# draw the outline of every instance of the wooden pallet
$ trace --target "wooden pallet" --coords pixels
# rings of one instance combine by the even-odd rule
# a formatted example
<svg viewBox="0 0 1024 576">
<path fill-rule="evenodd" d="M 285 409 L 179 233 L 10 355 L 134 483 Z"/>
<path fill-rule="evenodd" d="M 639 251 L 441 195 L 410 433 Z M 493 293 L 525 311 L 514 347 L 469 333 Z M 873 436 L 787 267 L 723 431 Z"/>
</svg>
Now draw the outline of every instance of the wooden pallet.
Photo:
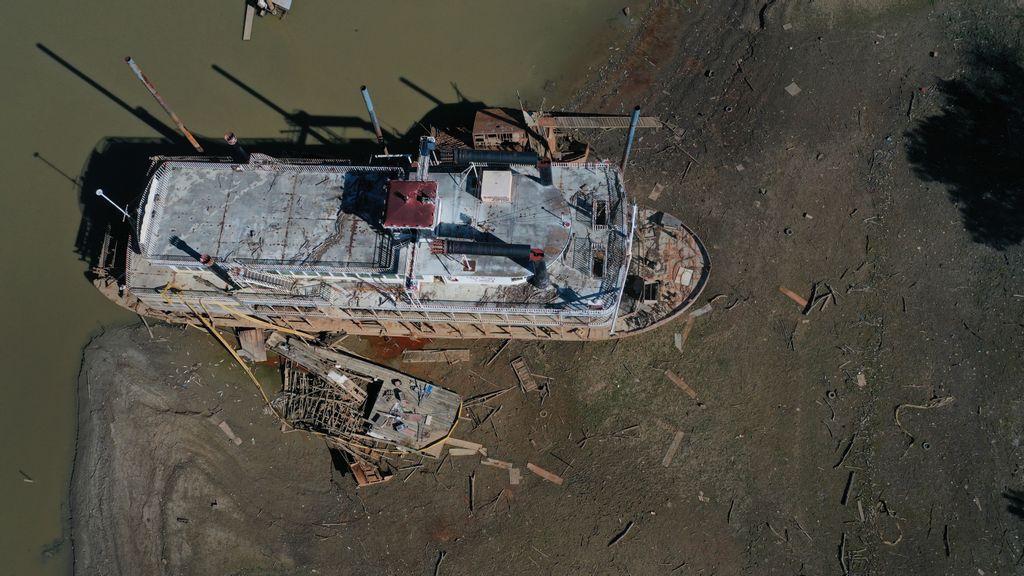
<svg viewBox="0 0 1024 576">
<path fill-rule="evenodd" d="M 530 392 L 538 390 L 538 385 L 525 361 L 522 357 L 518 357 L 511 361 L 511 366 L 515 373 L 521 388 L 525 392 Z"/>
<path fill-rule="evenodd" d="M 367 462 L 358 459 L 354 459 L 348 464 L 357 482 L 359 488 L 385 482 L 392 478 L 392 474 L 385 474 L 377 467 Z"/>
</svg>

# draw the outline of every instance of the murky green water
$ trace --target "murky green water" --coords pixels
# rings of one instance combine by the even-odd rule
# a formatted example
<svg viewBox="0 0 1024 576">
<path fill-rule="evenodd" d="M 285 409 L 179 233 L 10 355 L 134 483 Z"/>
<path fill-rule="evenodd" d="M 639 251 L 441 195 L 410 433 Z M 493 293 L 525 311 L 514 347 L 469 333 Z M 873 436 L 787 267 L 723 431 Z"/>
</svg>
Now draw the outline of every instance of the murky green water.
<svg viewBox="0 0 1024 576">
<path fill-rule="evenodd" d="M 0 246 L 5 264 L 2 355 L 5 376 L 0 381 L 0 574 L 66 574 L 71 561 L 67 530 L 67 494 L 74 440 L 74 388 L 82 344 L 101 327 L 135 320 L 105 300 L 86 281 L 73 247 L 81 214 L 75 184 L 92 149 L 106 136 L 158 136 L 153 130 L 110 98 L 110 94 L 133 107 L 142 106 L 163 122 L 166 117 L 121 61 L 131 54 L 193 131 L 213 137 L 230 128 L 243 137 L 287 137 L 288 124 L 275 108 L 245 92 L 211 67 L 215 64 L 288 113 L 302 110 L 312 115 L 365 116 L 357 87 L 368 83 L 384 127 L 403 132 L 435 104 L 399 80 L 403 77 L 443 102 L 456 101 L 456 88 L 468 98 L 513 107 L 517 92 L 535 106 L 546 95 L 548 107 L 563 101 L 588 66 L 604 60 L 609 44 L 630 31 L 620 0 L 502 1 L 481 0 L 342 2 L 295 0 L 296 8 L 285 20 L 258 19 L 251 42 L 241 42 L 242 1 L 201 2 L 115 1 L 102 3 L 44 0 L 6 4 L 0 20 L 0 75 L 4 80 L 0 95 L 0 173 L 4 177 L 0 202 Z M 106 96 L 36 46 L 41 44 L 111 93 Z M 355 128 L 334 127 L 334 135 L 354 138 L 368 135 Z"/>
</svg>

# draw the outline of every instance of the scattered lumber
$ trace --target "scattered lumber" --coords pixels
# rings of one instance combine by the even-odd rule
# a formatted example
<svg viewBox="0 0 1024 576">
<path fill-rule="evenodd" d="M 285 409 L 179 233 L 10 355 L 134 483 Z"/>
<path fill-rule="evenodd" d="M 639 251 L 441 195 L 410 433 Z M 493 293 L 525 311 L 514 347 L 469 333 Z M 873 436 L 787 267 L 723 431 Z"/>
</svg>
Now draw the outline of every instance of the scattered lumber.
<svg viewBox="0 0 1024 576">
<path fill-rule="evenodd" d="M 420 452 L 425 455 L 431 458 L 436 459 L 441 456 L 445 444 L 443 441 L 439 441 L 420 451 Z"/>
<path fill-rule="evenodd" d="M 680 447 L 684 434 L 682 431 L 677 431 L 663 459 L 662 463 L 663 467 L 669 467 L 674 456 Z"/>
<path fill-rule="evenodd" d="M 242 439 L 237 436 L 233 431 L 230 426 L 226 421 L 222 421 L 217 425 L 224 433 L 236 446 L 242 444 Z"/>
<path fill-rule="evenodd" d="M 394 475 L 382 473 L 380 469 L 372 464 L 354 456 L 350 455 L 349 467 L 357 483 L 357 488 L 361 488 L 367 486 L 377 484 L 391 480 Z"/>
<path fill-rule="evenodd" d="M 458 362 L 467 361 L 471 360 L 470 351 L 467 349 L 453 349 L 449 350 L 403 350 L 402 361 L 412 363 L 441 363 L 454 364 Z"/>
<path fill-rule="evenodd" d="M 692 318 L 697 318 L 701 316 L 705 315 L 711 312 L 713 308 L 710 302 L 697 309 L 690 312 L 689 317 Z"/>
<path fill-rule="evenodd" d="M 562 485 L 564 481 L 561 477 L 542 468 L 532 463 L 527 463 L 527 469 L 544 479 L 557 485 Z"/>
<path fill-rule="evenodd" d="M 464 448 L 450 448 L 448 452 L 451 456 L 471 456 L 480 454 L 479 450 Z"/>
<path fill-rule="evenodd" d="M 675 384 L 693 399 L 697 399 L 697 392 L 691 387 L 679 376 L 670 370 L 666 370 L 665 375 L 667 378 Z"/>
<path fill-rule="evenodd" d="M 450 437 L 444 442 L 449 445 L 457 448 L 468 449 L 475 451 L 479 451 L 484 447 L 480 444 L 464 440 Z"/>
<path fill-rule="evenodd" d="M 490 458 L 485 458 L 481 460 L 481 464 L 501 469 L 506 469 L 511 470 L 513 467 L 513 463 Z"/>
<path fill-rule="evenodd" d="M 525 360 L 521 357 L 517 357 L 510 364 L 518 379 L 523 392 L 530 392 L 538 390 L 539 388 Z"/>
<path fill-rule="evenodd" d="M 253 22 L 255 18 L 256 12 L 255 7 L 247 2 L 245 8 L 243 23 L 243 40 L 247 41 L 251 39 Z"/>
<path fill-rule="evenodd" d="M 514 385 L 507 388 L 475 396 L 464 401 L 463 406 L 467 408 L 484 403 L 505 393 L 516 387 Z"/>
<path fill-rule="evenodd" d="M 256 362 L 267 362 L 266 348 L 264 336 L 264 330 L 260 328 L 240 328 L 238 331 L 238 336 L 241 349 L 250 358 Z"/>
<path fill-rule="evenodd" d="M 675 346 L 679 352 L 682 352 L 685 344 L 694 326 L 697 317 L 691 315 L 688 317 L 681 333 L 676 333 Z"/>
<path fill-rule="evenodd" d="M 653 201 L 657 200 L 660 196 L 665 188 L 663 184 L 657 183 L 652 190 L 649 195 L 649 199 Z"/>
<path fill-rule="evenodd" d="M 485 367 L 491 365 L 494 361 L 507 347 L 512 340 L 505 340 L 495 353 L 491 356 L 489 360 L 485 363 Z"/>
<path fill-rule="evenodd" d="M 784 287 L 779 286 L 778 291 L 789 298 L 799 305 L 800 305 L 802 309 L 806 309 L 808 305 L 808 301 L 796 293 Z"/>
</svg>

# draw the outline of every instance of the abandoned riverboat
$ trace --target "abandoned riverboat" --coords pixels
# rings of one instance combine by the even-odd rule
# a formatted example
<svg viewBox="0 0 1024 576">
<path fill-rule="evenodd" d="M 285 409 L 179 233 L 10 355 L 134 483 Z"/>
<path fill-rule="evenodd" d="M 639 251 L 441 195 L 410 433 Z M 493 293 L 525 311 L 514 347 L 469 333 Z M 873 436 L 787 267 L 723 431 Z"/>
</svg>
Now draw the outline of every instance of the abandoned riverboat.
<svg viewBox="0 0 1024 576">
<path fill-rule="evenodd" d="M 286 326 L 304 331 L 431 338 L 501 338 L 596 340 L 626 336 L 661 325 L 688 308 L 704 287 L 710 270 L 709 257 L 697 237 L 674 216 L 640 208 L 627 197 L 620 165 L 589 160 L 589 147 L 574 153 L 559 144 L 560 129 L 586 127 L 588 118 L 486 110 L 479 113 L 470 144 L 456 147 L 441 134 L 420 139 L 419 156 L 381 155 L 361 167 L 342 161 L 280 159 L 241 150 L 235 158 L 154 157 L 150 178 L 134 212 L 132 241 L 115 243 L 123 253 L 106 255 L 97 271 L 96 284 L 107 296 L 138 313 L 174 322 L 188 322 L 199 310 L 221 327 Z"/>
</svg>

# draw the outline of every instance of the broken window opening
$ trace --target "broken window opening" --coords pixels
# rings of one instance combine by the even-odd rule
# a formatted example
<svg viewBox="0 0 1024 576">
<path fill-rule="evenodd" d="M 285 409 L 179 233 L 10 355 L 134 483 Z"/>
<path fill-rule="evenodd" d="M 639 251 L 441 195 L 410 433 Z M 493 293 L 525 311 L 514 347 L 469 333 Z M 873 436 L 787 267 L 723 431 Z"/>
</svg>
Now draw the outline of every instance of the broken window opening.
<svg viewBox="0 0 1024 576">
<path fill-rule="evenodd" d="M 607 226 L 608 222 L 608 201 L 595 201 L 594 210 L 594 226 Z"/>
<path fill-rule="evenodd" d="M 593 252 L 592 269 L 592 276 L 599 278 L 603 277 L 605 269 L 605 254 L 604 250 L 596 250 Z"/>
</svg>

